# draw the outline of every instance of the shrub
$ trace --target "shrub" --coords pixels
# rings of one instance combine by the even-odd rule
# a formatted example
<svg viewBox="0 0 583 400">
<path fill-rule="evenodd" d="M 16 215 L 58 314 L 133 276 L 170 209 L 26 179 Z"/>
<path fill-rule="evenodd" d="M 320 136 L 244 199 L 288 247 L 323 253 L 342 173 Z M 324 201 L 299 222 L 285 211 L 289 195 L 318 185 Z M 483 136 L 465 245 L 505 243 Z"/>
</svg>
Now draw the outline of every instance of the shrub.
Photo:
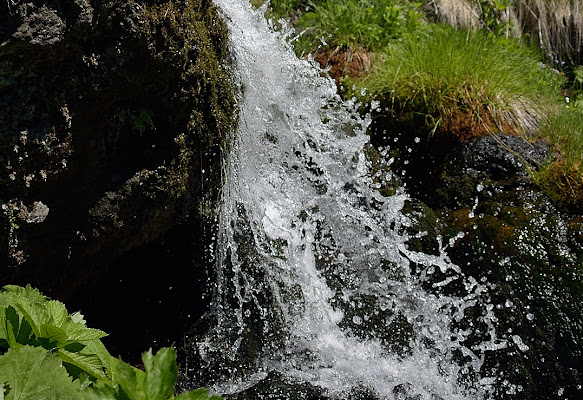
<svg viewBox="0 0 583 400">
<path fill-rule="evenodd" d="M 549 69 L 542 67 L 534 53 L 513 41 L 493 37 L 482 32 L 472 32 L 436 25 L 430 34 L 393 44 L 385 56 L 385 61 L 369 76 L 358 83 L 359 88 L 366 88 L 369 93 L 368 98 L 381 99 L 391 107 L 396 118 L 408 122 L 414 130 L 420 128 L 431 134 L 435 133 L 452 134 L 462 139 L 487 133 L 501 131 L 523 135 L 536 131 L 540 124 L 555 107 L 559 91 L 564 79 Z"/>
</svg>

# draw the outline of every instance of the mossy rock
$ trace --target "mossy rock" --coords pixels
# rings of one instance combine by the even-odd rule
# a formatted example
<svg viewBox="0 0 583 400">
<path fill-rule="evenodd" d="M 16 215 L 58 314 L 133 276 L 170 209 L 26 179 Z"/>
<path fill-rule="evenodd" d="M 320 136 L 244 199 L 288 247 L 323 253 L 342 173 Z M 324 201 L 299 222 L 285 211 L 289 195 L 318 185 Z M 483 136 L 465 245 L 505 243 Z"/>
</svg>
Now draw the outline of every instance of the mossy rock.
<svg viewBox="0 0 583 400">
<path fill-rule="evenodd" d="M 94 307 L 81 293 L 100 293 L 99 285 L 127 272 L 154 277 L 161 271 L 195 281 L 197 271 L 203 277 L 209 227 L 221 183 L 220 166 L 222 152 L 230 146 L 226 141 L 237 119 L 231 77 L 227 27 L 210 0 L 179 1 L 167 0 L 93 2 L 57 0 L 48 2 L 9 2 L 0 6 L 0 164 L 0 203 L 5 206 L 0 212 L 0 280 L 4 283 L 31 284 L 74 307 Z M 200 238 L 180 248 L 171 246 L 177 235 Z M 171 250 L 184 255 L 161 256 Z M 142 293 L 133 297 L 149 301 Z"/>
</svg>

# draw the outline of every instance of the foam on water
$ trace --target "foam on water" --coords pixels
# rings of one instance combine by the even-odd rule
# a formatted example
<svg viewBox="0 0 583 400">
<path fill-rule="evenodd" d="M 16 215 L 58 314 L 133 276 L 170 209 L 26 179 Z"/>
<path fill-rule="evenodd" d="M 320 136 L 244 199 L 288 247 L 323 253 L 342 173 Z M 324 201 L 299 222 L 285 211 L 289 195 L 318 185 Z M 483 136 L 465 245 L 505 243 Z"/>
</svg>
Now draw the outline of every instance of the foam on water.
<svg viewBox="0 0 583 400">
<path fill-rule="evenodd" d="M 474 307 L 487 289 L 476 282 L 461 276 L 458 267 L 451 263 L 443 250 L 452 243 L 442 244 L 438 256 L 409 251 L 407 230 L 412 223 L 401 211 L 408 197 L 402 191 L 386 199 L 373 189 L 364 149 L 369 139 L 365 133 L 369 121 L 355 113 L 355 104 L 340 101 L 333 81 L 310 61 L 297 59 L 282 33 L 275 32 L 263 16 L 263 10 L 253 10 L 247 0 L 214 0 L 226 18 L 230 30 L 240 111 L 239 127 L 232 139 L 232 148 L 224 163 L 224 185 L 220 213 L 214 338 L 199 343 L 202 354 L 226 349 L 234 367 L 211 383 L 219 393 L 232 393 L 254 384 L 270 371 L 323 388 L 329 397 L 345 398 L 352 390 L 365 390 L 380 398 L 392 399 L 402 395 L 424 399 L 477 399 L 487 397 L 489 378 L 479 376 L 484 351 L 501 344 L 496 337 L 492 314 L 486 307 L 480 320 L 488 330 L 488 340 L 470 348 L 463 344 L 472 333 L 455 326 L 469 307 Z M 241 349 L 251 334 L 263 341 L 252 358 Z M 438 290 L 456 283 L 464 289 L 460 296 L 445 295 Z M 437 269 L 445 278 L 432 284 L 433 291 L 422 288 Z"/>
</svg>

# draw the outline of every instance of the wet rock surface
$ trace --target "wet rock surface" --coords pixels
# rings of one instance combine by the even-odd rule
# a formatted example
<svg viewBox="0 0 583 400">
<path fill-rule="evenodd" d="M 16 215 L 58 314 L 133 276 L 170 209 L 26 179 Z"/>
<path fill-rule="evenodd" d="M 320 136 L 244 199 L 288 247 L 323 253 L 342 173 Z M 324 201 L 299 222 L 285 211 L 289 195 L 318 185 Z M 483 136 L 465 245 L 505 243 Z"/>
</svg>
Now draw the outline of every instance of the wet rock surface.
<svg viewBox="0 0 583 400">
<path fill-rule="evenodd" d="M 0 255 L 0 283 L 31 284 L 51 297 L 64 301 L 72 309 L 90 309 L 88 320 L 107 329 L 104 312 L 97 310 L 100 299 L 116 285 L 99 286 L 117 276 L 139 275 L 144 287 L 134 284 L 124 287 L 133 294 L 110 293 L 113 299 L 126 300 L 125 295 L 148 302 L 148 288 L 152 290 L 159 270 L 185 282 L 195 282 L 204 271 L 194 266 L 204 261 L 204 245 L 199 239 L 176 246 L 168 243 L 180 237 L 197 238 L 204 236 L 204 218 L 211 217 L 213 200 L 220 184 L 219 169 L 221 147 L 234 119 L 234 101 L 230 84 L 226 29 L 211 1 L 116 1 L 85 0 L 19 1 L 0 2 Z M 186 296 L 192 298 L 190 291 L 165 302 L 167 307 L 178 306 Z M 180 309 L 196 310 L 196 302 Z M 163 258 L 170 251 L 182 254 Z"/>
<path fill-rule="evenodd" d="M 581 395 L 583 371 L 583 316 L 579 308 L 583 298 L 583 256 L 580 233 L 581 217 L 556 208 L 530 179 L 527 168 L 535 168 L 550 156 L 544 143 L 529 143 L 519 137 L 501 134 L 473 139 L 467 142 L 430 145 L 414 139 L 373 138 L 381 152 L 396 158 L 392 173 L 402 179 L 412 196 L 404 210 L 415 222 L 410 229 L 409 249 L 429 254 L 437 254 L 441 247 L 466 276 L 470 276 L 487 287 L 484 300 L 491 305 L 496 323 L 493 330 L 477 315 L 472 317 L 471 308 L 460 321 L 458 329 L 477 332 L 464 344 L 477 349 L 482 340 L 491 340 L 494 333 L 498 345 L 489 349 L 481 349 L 483 356 L 482 376 L 493 378 L 496 399 L 542 399 L 577 398 Z M 463 287 L 456 294 L 456 285 L 441 286 L 437 283 L 447 278 L 436 267 L 433 274 L 424 284 L 428 290 L 446 294 L 463 295 Z"/>
</svg>

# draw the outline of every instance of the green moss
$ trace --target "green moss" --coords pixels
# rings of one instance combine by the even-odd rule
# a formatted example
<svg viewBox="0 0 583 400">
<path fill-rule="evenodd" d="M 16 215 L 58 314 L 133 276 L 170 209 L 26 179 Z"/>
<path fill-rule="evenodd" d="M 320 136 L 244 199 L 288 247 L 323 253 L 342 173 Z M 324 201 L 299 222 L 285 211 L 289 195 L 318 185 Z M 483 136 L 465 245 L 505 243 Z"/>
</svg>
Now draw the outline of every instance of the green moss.
<svg viewBox="0 0 583 400">
<path fill-rule="evenodd" d="M 203 149 L 216 154 L 229 147 L 226 140 L 234 125 L 235 107 L 234 95 L 231 85 L 228 49 L 228 31 L 226 25 L 219 17 L 216 8 L 203 0 L 184 2 L 170 1 L 142 9 L 142 24 L 139 29 L 151 45 L 150 49 L 154 57 L 172 65 L 178 66 L 182 71 L 179 77 L 180 90 L 174 94 L 173 107 L 185 115 L 190 115 L 183 132 L 174 138 L 177 155 L 167 167 L 168 189 L 173 196 L 180 197 L 192 190 L 193 175 L 201 169 L 199 153 Z M 215 190 L 222 183 L 216 174 L 209 176 Z M 209 174 L 213 174 L 219 168 L 210 168 Z M 216 156 L 214 161 L 206 161 L 213 163 L 219 162 Z"/>
</svg>

